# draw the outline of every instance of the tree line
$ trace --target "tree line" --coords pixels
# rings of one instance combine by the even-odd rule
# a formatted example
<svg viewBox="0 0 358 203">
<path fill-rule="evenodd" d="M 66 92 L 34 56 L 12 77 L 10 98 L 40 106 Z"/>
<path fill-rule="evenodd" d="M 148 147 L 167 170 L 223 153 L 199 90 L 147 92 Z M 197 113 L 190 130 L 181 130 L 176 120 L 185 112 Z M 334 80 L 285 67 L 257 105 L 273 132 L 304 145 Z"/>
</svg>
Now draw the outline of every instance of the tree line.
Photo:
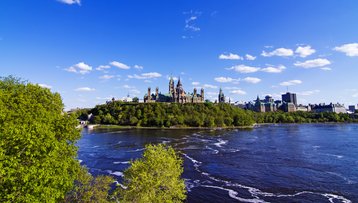
<svg viewBox="0 0 358 203">
<path fill-rule="evenodd" d="M 312 113 L 314 112 L 286 112 L 279 111 L 275 112 L 255 113 L 254 115 L 256 123 L 312 123 L 341 122 L 358 122 L 358 118 L 353 115 L 346 114 L 340 113 L 339 114 L 332 112 Z"/>
<path fill-rule="evenodd" d="M 253 112 L 240 109 L 228 104 L 201 103 L 195 104 L 189 103 L 185 104 L 171 103 L 126 103 L 118 101 L 114 101 L 106 104 L 96 106 L 92 109 L 88 111 L 81 111 L 77 113 L 79 118 L 86 118 L 90 113 L 93 116 L 89 119 L 92 124 L 109 124 L 127 126 L 150 127 L 170 127 L 174 126 L 193 127 L 222 127 L 245 126 L 250 126 L 255 123 L 253 115 Z"/>
<path fill-rule="evenodd" d="M 340 113 L 326 112 L 321 113 L 305 112 L 300 111 L 296 112 L 283 112 L 283 111 L 259 113 L 248 110 L 243 110 L 232 105 L 223 103 L 217 104 L 208 102 L 195 104 L 189 103 L 185 104 L 171 103 L 139 103 L 135 102 L 129 103 L 117 101 L 113 101 L 105 104 L 95 106 L 93 109 L 81 109 L 75 112 L 78 118 L 82 120 L 88 120 L 93 124 L 100 124 L 145 127 L 170 127 L 174 126 L 183 127 L 223 127 L 250 126 L 256 123 L 313 123 L 336 122 L 358 122 L 358 116 Z"/>
</svg>

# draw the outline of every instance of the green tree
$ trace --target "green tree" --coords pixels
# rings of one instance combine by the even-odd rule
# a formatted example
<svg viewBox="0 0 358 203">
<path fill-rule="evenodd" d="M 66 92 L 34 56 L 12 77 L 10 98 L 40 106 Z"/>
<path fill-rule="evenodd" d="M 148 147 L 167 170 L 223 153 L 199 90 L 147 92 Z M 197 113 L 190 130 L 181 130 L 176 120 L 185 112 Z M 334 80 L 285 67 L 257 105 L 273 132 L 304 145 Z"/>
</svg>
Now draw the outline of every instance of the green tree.
<svg viewBox="0 0 358 203">
<path fill-rule="evenodd" d="M 122 202 L 128 202 L 145 203 L 150 202 L 154 203 L 171 202 L 180 202 L 184 201 L 186 197 L 184 180 L 180 178 L 183 171 L 182 163 L 183 163 L 182 159 L 177 155 L 172 147 L 166 148 L 163 144 L 157 145 L 147 145 L 143 157 L 132 162 L 130 167 L 124 173 L 124 184 L 127 189 L 119 189 L 119 197 Z"/>
<path fill-rule="evenodd" d="M 68 202 L 89 203 L 93 202 L 100 203 L 106 203 L 111 202 L 111 196 L 108 194 L 111 189 L 111 185 L 114 181 L 113 177 L 107 176 L 103 176 L 101 175 L 94 178 L 94 177 L 89 174 L 86 168 L 82 167 L 80 172 L 78 173 L 77 178 L 75 182 L 75 186 L 66 196 L 64 202 Z"/>
<path fill-rule="evenodd" d="M 0 78 L 0 202 L 60 202 L 65 200 L 66 194 L 69 195 L 78 190 L 83 191 L 91 185 L 96 185 L 96 189 L 92 189 L 93 194 L 85 193 L 84 199 L 78 198 L 70 202 L 87 202 L 88 197 L 96 200 L 96 202 L 104 202 L 108 195 L 108 189 L 111 179 L 102 177 L 94 179 L 89 175 L 86 169 L 82 168 L 76 159 L 77 155 L 77 148 L 74 143 L 80 138 L 80 132 L 76 127 L 78 124 L 75 114 L 69 115 L 62 110 L 64 106 L 59 93 L 53 93 L 48 89 L 22 81 L 13 77 Z M 74 183 L 80 182 L 84 183 L 83 178 L 84 174 L 87 178 L 86 187 L 79 189 L 79 185 Z"/>
<path fill-rule="evenodd" d="M 37 85 L 26 83 L 11 77 L 0 79 L 0 164 L 0 202 L 55 202 L 64 198 L 66 192 L 72 189 L 77 172 L 80 170 L 80 165 L 76 159 L 77 152 L 74 142 L 80 138 L 80 132 L 75 128 L 78 124 L 76 118 L 63 113 L 63 105 L 59 93 L 51 93 L 49 89 L 42 88 Z"/>
<path fill-rule="evenodd" d="M 138 97 L 134 97 L 132 100 L 132 102 L 138 103 L 139 102 L 139 98 Z"/>
</svg>

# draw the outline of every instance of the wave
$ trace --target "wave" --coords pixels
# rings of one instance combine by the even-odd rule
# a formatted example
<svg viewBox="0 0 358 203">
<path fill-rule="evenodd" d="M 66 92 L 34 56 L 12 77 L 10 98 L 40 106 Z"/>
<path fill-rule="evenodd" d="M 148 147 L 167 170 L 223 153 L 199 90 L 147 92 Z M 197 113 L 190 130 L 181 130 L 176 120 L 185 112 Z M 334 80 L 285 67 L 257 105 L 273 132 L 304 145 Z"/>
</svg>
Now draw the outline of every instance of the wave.
<svg viewBox="0 0 358 203">
<path fill-rule="evenodd" d="M 117 171 L 106 170 L 106 172 L 112 175 L 118 176 L 119 177 L 123 177 L 124 176 L 123 172 Z"/>
<path fill-rule="evenodd" d="M 130 164 L 130 161 L 124 161 L 122 162 L 113 162 L 113 164 Z"/>
<path fill-rule="evenodd" d="M 209 178 L 210 180 L 224 184 L 224 186 L 229 187 L 234 187 L 247 190 L 251 195 L 255 199 L 248 199 L 236 196 L 239 194 L 234 190 L 218 186 L 210 185 L 202 185 L 198 184 L 197 186 L 214 188 L 223 190 L 228 191 L 230 197 L 237 200 L 244 202 L 250 202 L 257 203 L 266 202 L 258 196 L 269 197 L 274 197 L 278 198 L 287 197 L 293 197 L 308 194 L 321 196 L 327 198 L 329 202 L 334 203 L 337 201 L 341 201 L 343 203 L 352 203 L 352 201 L 344 197 L 335 194 L 323 193 L 307 191 L 298 192 L 293 194 L 278 194 L 267 192 L 261 191 L 260 189 L 244 185 L 237 183 L 233 183 L 230 181 L 220 179 L 214 177 L 208 173 L 200 170 L 201 162 L 195 159 L 184 153 L 182 153 L 185 157 L 191 161 L 196 171 Z"/>
<path fill-rule="evenodd" d="M 344 182 L 345 180 L 347 184 L 354 184 L 357 182 L 355 181 L 354 181 L 346 177 L 341 174 L 333 172 L 325 172 L 334 176 L 336 176 L 344 180 Z"/>
<path fill-rule="evenodd" d="M 266 203 L 266 201 L 259 199 L 253 198 L 255 199 L 249 199 L 243 198 L 238 196 L 238 192 L 237 192 L 234 190 L 218 186 L 206 185 L 201 185 L 201 187 L 212 188 L 228 191 L 229 197 L 230 197 L 237 200 L 241 202 L 256 203 Z"/>
<path fill-rule="evenodd" d="M 182 153 L 186 158 L 192 161 L 193 164 L 194 162 L 194 166 L 196 169 L 203 163 L 199 161 L 198 161 L 184 153 Z"/>
<path fill-rule="evenodd" d="M 214 145 L 220 148 L 223 147 L 221 146 L 227 144 L 228 141 L 226 140 L 218 139 L 218 142 L 216 143 L 214 143 Z"/>
<path fill-rule="evenodd" d="M 141 148 L 133 150 L 129 150 L 126 152 L 135 152 L 144 151 L 146 149 L 144 148 Z"/>
<path fill-rule="evenodd" d="M 115 186 L 119 186 L 124 189 L 127 189 L 127 186 L 125 186 L 117 181 L 115 181 L 113 182 L 117 185 Z"/>
<path fill-rule="evenodd" d="M 205 146 L 205 148 L 210 150 L 214 153 L 212 154 L 218 154 L 219 152 L 219 150 L 214 149 L 208 146 Z"/>
<path fill-rule="evenodd" d="M 335 157 L 339 159 L 343 158 L 344 156 L 343 155 L 329 154 L 320 154 L 323 155 L 328 156 Z"/>
</svg>

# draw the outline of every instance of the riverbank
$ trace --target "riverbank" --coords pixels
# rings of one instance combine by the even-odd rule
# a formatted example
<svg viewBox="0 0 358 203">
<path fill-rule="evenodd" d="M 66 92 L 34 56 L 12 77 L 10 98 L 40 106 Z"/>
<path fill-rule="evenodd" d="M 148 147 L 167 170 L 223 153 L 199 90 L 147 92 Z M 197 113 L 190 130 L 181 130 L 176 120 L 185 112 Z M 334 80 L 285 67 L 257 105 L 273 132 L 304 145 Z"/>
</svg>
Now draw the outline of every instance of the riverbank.
<svg viewBox="0 0 358 203">
<path fill-rule="evenodd" d="M 258 124 L 255 124 L 251 126 L 236 126 L 216 127 L 195 127 L 181 126 L 161 127 L 149 127 L 135 126 L 131 126 L 111 125 L 88 125 L 87 128 L 90 129 L 144 129 L 163 130 L 181 130 L 185 129 L 192 130 L 213 130 L 232 129 L 252 129 Z"/>
</svg>

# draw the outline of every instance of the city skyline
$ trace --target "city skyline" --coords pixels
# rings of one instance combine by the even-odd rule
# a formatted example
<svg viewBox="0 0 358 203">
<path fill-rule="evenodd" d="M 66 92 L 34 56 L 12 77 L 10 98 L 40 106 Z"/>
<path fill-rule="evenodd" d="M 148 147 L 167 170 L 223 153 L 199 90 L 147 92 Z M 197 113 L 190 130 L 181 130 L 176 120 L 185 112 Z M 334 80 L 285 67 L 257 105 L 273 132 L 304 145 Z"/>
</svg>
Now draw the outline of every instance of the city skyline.
<svg viewBox="0 0 358 203">
<path fill-rule="evenodd" d="M 180 77 L 186 90 L 205 88 L 205 98 L 216 101 L 220 87 L 232 101 L 253 101 L 258 94 L 261 98 L 269 94 L 278 100 L 288 90 L 297 94 L 298 103 L 343 103 L 347 106 L 358 103 L 358 89 L 355 84 L 355 77 L 358 73 L 358 27 L 352 25 L 358 20 L 358 2 L 352 0 L 341 3 L 331 0 L 324 3 L 308 1 L 288 2 L 283 0 L 272 2 L 246 1 L 170 1 L 99 1 L 77 0 L 53 0 L 42 2 L 16 1 L 5 0 L 0 2 L 0 64 L 1 76 L 14 75 L 41 85 L 61 94 L 67 109 L 78 107 L 92 107 L 112 98 L 122 98 L 128 94 L 142 98 L 149 86 L 165 90 L 171 76 Z"/>
</svg>

